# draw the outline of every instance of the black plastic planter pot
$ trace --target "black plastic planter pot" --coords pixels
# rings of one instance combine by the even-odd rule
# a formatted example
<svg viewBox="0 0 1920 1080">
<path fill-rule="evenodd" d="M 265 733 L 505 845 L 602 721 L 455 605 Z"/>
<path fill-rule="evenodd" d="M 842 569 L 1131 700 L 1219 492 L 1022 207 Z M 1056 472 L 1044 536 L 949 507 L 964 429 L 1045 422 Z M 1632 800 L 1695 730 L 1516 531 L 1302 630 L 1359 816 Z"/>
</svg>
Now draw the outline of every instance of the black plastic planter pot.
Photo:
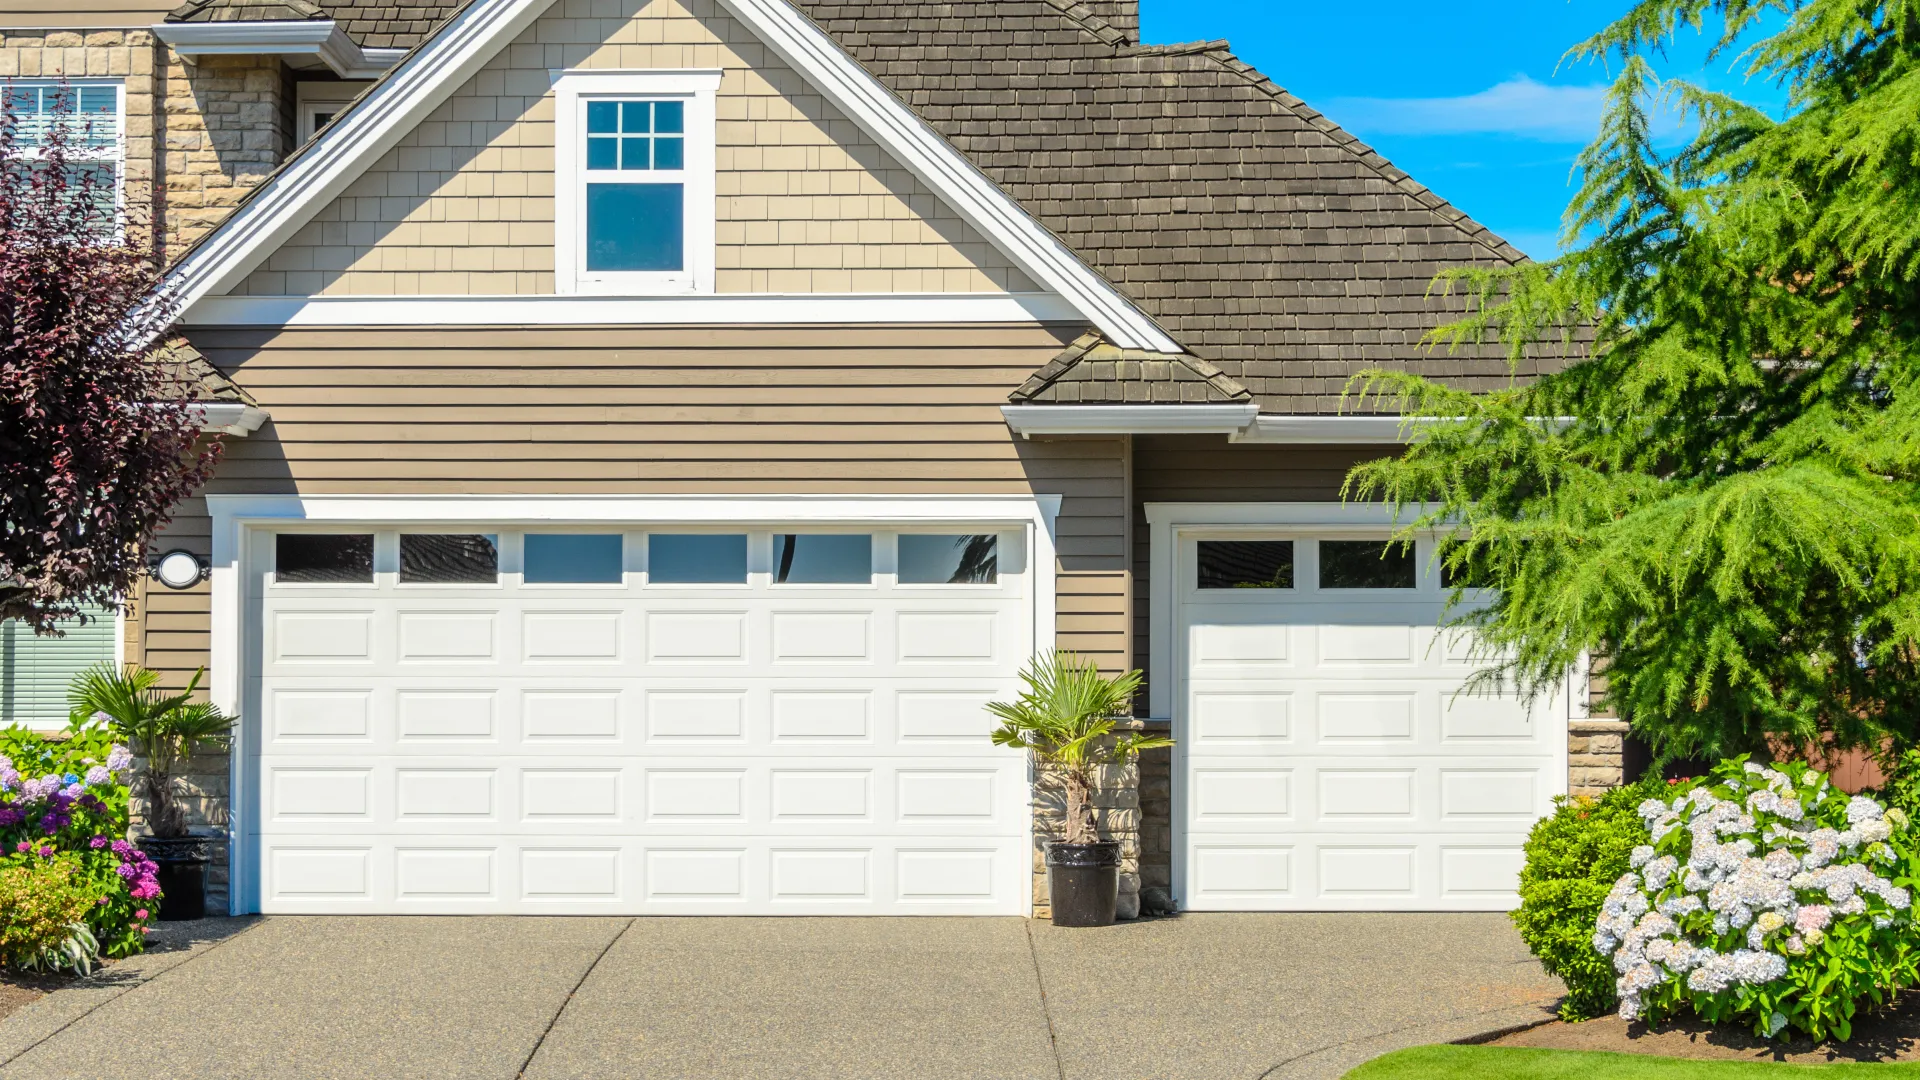
<svg viewBox="0 0 1920 1080">
<path fill-rule="evenodd" d="M 1116 918 L 1120 854 L 1117 840 L 1085 844 L 1050 843 L 1046 849 L 1053 925 L 1067 927 L 1097 927 L 1114 925 Z"/>
<path fill-rule="evenodd" d="M 167 838 L 146 836 L 137 838 L 136 843 L 143 852 L 157 864 L 157 878 L 163 894 L 157 915 L 160 921 L 197 920 L 205 917 L 209 864 L 207 848 L 210 838 L 197 836 Z"/>
</svg>

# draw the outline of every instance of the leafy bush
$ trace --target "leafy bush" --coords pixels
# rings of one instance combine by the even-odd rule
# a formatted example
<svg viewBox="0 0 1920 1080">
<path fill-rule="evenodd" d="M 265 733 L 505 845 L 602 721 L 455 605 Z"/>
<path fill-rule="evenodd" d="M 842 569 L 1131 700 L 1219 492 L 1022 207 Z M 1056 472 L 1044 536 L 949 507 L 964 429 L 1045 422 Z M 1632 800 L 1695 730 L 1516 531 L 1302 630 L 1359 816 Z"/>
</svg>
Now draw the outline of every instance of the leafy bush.
<svg viewBox="0 0 1920 1080">
<path fill-rule="evenodd" d="M 125 782 L 132 763 L 131 754 L 99 727 L 82 726 L 67 737 L 49 737 L 19 728 L 0 729 L 0 872 L 25 871 L 32 882 L 52 881 L 41 868 L 58 864 L 63 878 L 89 897 L 82 921 L 96 950 L 113 958 L 142 951 L 152 908 L 160 897 L 156 865 L 125 838 L 128 828 L 128 789 Z M 9 924 L 11 909 L 0 904 L 0 924 Z M 19 962 L 0 954 L 0 964 Z M 37 941 L 40 929 L 27 934 Z"/>
<path fill-rule="evenodd" d="M 1795 763 L 1763 768 L 1740 757 L 1721 763 L 1710 777 L 1669 799 L 1648 799 L 1638 808 L 1652 842 L 1633 851 L 1630 865 L 1606 898 L 1592 943 L 1619 971 L 1620 1015 L 1657 1021 L 1687 1009 L 1708 1022 L 1750 1021 L 1757 1034 L 1773 1037 L 1790 1028 L 1817 1038 L 1849 1038 L 1854 1014 L 1864 1000 L 1879 1006 L 1920 977 L 1910 890 L 1920 869 L 1920 850 L 1908 816 L 1867 796 L 1846 796 L 1815 769 Z"/>
<path fill-rule="evenodd" d="M 54 856 L 0 864 L 0 966 L 35 971 L 70 969 L 82 973 L 89 972 L 101 948 L 87 921 L 100 897 L 72 855 Z"/>
<path fill-rule="evenodd" d="M 1528 837 L 1520 883 L 1521 906 L 1511 916 L 1523 940 L 1549 973 L 1563 980 L 1568 992 L 1559 1009 L 1562 1017 L 1569 1020 L 1588 1019 L 1609 1012 L 1616 1006 L 1615 973 L 1609 960 L 1593 949 L 1593 928 L 1609 891 L 1627 869 L 1631 852 L 1651 839 L 1635 808 L 1646 799 L 1665 794 L 1669 786 L 1656 778 L 1612 790 L 1600 798 L 1562 797 L 1556 801 L 1556 812 L 1536 823 Z"/>
</svg>

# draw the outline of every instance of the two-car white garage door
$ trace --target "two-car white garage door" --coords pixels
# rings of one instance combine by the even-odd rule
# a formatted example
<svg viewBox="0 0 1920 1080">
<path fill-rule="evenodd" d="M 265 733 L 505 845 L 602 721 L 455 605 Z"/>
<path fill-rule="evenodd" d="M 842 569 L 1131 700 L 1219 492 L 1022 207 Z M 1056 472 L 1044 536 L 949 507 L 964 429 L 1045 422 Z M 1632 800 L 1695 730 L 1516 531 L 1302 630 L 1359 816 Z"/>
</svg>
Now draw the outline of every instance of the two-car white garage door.
<svg viewBox="0 0 1920 1080">
<path fill-rule="evenodd" d="M 249 594 L 258 652 L 249 658 L 246 858 L 252 859 L 253 901 L 265 912 L 1025 913 L 1030 870 L 1026 765 L 1021 756 L 990 745 L 983 703 L 1008 694 L 1033 642 L 1032 585 L 1022 533 L 747 529 L 662 533 L 492 527 L 473 525 L 251 532 Z"/>
</svg>

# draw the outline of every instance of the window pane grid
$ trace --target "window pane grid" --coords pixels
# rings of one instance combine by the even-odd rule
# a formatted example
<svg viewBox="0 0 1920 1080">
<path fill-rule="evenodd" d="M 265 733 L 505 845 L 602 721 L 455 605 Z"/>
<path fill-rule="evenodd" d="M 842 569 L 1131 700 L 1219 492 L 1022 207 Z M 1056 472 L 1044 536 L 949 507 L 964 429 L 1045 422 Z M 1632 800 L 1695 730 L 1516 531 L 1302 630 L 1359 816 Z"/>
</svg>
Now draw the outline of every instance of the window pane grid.
<svg viewBox="0 0 1920 1080">
<path fill-rule="evenodd" d="M 641 172 L 666 172 L 683 170 L 685 166 L 684 131 L 684 103 L 680 101 L 630 100 L 592 100 L 587 103 L 586 161 L 588 171 Z"/>
</svg>

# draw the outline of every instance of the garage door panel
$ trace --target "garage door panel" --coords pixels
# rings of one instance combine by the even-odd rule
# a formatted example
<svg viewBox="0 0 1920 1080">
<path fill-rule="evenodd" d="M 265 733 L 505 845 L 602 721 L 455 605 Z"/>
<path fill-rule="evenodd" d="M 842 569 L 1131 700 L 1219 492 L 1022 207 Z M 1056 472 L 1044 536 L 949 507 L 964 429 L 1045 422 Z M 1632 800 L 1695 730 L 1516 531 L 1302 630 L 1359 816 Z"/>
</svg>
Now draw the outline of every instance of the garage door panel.
<svg viewBox="0 0 1920 1080">
<path fill-rule="evenodd" d="M 1192 541 L 1185 541 L 1176 618 L 1180 688 L 1176 719 L 1182 807 L 1183 904 L 1198 910 L 1497 910 L 1512 907 L 1524 835 L 1564 786 L 1563 730 L 1551 720 L 1553 703 L 1462 689 L 1485 660 L 1467 633 L 1437 627 L 1446 596 L 1427 575 L 1413 588 L 1332 591 L 1316 588 L 1314 536 L 1280 533 L 1301 557 L 1291 589 L 1194 589 Z"/>
<path fill-rule="evenodd" d="M 987 740 L 995 722 L 982 706 L 1017 691 L 1016 669 L 1032 649 L 1032 611 L 1018 537 L 1005 538 L 997 586 L 893 586 L 891 541 L 878 529 L 871 586 L 770 585 L 763 529 L 756 533 L 748 585 L 643 585 L 645 535 L 627 533 L 620 585 L 524 586 L 519 534 L 482 525 L 464 526 L 499 536 L 501 574 L 495 584 L 397 584 L 394 529 L 338 528 L 375 533 L 375 585 L 276 585 L 268 573 L 256 594 L 260 645 L 247 728 L 259 812 L 250 830 L 265 911 L 1025 912 L 1031 886 L 1025 762 Z M 268 533 L 252 549 L 270 563 L 275 543 Z"/>
</svg>

